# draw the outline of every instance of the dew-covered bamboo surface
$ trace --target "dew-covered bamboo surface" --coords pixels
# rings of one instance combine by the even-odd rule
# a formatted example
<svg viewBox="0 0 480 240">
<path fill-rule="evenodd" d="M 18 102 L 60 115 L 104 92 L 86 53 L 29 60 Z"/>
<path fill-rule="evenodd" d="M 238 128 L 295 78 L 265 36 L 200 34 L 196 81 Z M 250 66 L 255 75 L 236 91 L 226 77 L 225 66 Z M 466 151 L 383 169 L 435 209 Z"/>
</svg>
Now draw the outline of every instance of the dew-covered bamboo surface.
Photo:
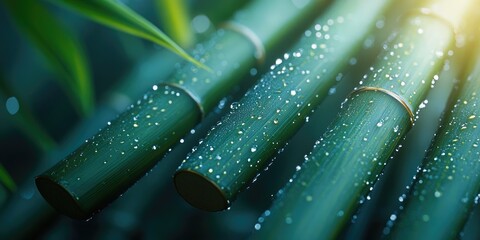
<svg viewBox="0 0 480 240">
<path fill-rule="evenodd" d="M 0 142 L 0 239 L 406 239 L 479 239 L 480 212 L 477 206 L 480 191 L 478 138 L 479 38 L 477 0 L 409 0 L 403 1 L 381 0 L 298 0 L 106 1 L 98 5 L 95 1 L 27 1 L 23 4 L 10 0 L 2 0 L 0 7 Z"/>
</svg>

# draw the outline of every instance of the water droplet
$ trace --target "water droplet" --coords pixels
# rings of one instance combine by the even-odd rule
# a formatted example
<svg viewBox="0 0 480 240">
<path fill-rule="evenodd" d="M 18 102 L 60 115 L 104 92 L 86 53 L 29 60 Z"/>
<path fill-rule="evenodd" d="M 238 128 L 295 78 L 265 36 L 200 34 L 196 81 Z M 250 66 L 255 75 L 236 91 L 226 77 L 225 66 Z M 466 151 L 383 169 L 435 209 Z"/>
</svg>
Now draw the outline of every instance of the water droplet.
<svg viewBox="0 0 480 240">
<path fill-rule="evenodd" d="M 191 23 L 194 30 L 198 33 L 202 33 L 206 32 L 209 28 L 211 24 L 209 18 L 206 16 L 202 14 L 200 15 L 198 15 L 193 18 Z"/>
<path fill-rule="evenodd" d="M 232 104 L 231 102 L 230 108 L 233 110 L 237 109 L 239 106 L 238 102 L 233 102 Z"/>
<path fill-rule="evenodd" d="M 336 89 L 337 88 L 333 87 L 329 89 L 328 94 L 331 95 L 335 94 L 336 93 Z"/>
<path fill-rule="evenodd" d="M 257 151 L 257 147 L 255 146 L 253 148 L 252 146 L 250 150 L 252 153 Z"/>
<path fill-rule="evenodd" d="M 383 126 L 383 122 L 381 121 L 377 123 L 376 126 L 378 127 L 382 127 Z"/>
<path fill-rule="evenodd" d="M 152 88 L 154 91 L 158 90 L 158 86 L 157 85 L 153 85 Z"/>
<path fill-rule="evenodd" d="M 261 228 L 261 224 L 257 223 L 258 224 L 255 224 L 254 228 L 255 226 L 255 230 L 260 230 Z"/>
<path fill-rule="evenodd" d="M 213 173 L 213 169 L 211 168 L 209 169 L 208 170 L 209 173 Z"/>
<path fill-rule="evenodd" d="M 438 198 L 442 196 L 442 193 L 439 191 L 435 191 L 434 195 L 437 199 Z"/>
<path fill-rule="evenodd" d="M 290 93 L 291 96 L 295 96 L 296 95 L 296 91 L 295 90 L 291 90 Z"/>
<path fill-rule="evenodd" d="M 19 103 L 16 97 L 11 97 L 7 99 L 5 105 L 7 110 L 9 114 L 14 115 L 19 111 Z"/>
</svg>

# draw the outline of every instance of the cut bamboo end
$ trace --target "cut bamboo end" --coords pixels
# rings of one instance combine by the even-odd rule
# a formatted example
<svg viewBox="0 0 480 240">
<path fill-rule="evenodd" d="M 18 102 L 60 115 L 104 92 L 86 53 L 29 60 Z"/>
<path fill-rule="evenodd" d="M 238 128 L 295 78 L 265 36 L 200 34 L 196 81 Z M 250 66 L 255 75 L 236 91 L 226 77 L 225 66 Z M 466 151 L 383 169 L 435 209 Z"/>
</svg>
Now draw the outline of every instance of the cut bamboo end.
<svg viewBox="0 0 480 240">
<path fill-rule="evenodd" d="M 189 170 L 179 170 L 174 176 L 174 181 L 175 187 L 178 193 L 191 205 L 199 209 L 211 212 L 226 210 L 229 206 L 229 201 L 223 192 L 218 185 L 206 177 L 196 172 Z"/>
<path fill-rule="evenodd" d="M 47 202 L 58 212 L 66 215 L 74 219 L 85 220 L 92 216 L 81 208 L 76 199 L 74 194 L 69 191 L 65 186 L 51 179 L 47 176 L 40 175 L 34 180 L 40 193 Z"/>
</svg>

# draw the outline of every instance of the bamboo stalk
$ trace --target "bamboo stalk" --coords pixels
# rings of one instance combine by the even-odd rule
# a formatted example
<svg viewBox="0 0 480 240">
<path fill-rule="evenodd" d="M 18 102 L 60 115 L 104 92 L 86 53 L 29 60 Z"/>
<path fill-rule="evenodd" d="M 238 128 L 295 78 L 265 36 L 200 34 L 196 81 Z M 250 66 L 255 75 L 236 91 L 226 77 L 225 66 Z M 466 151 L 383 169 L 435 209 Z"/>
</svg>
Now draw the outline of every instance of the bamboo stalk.
<svg viewBox="0 0 480 240">
<path fill-rule="evenodd" d="M 387 227 L 393 226 L 392 231 L 388 238 L 396 239 L 417 238 L 444 239 L 453 239 L 458 237 L 480 197 L 480 178 L 479 174 L 480 166 L 480 152 L 479 148 L 480 140 L 480 129 L 476 126 L 480 126 L 479 109 L 480 99 L 478 94 L 480 93 L 480 46 L 474 53 L 474 61 L 467 77 L 460 83 L 463 85 L 459 93 L 454 96 L 449 107 L 450 111 L 446 115 L 425 159 L 415 178 L 415 183 L 411 186 L 408 194 L 398 213 L 391 215 Z M 388 227 L 385 234 L 391 232 Z"/>
<path fill-rule="evenodd" d="M 140 98 L 144 92 L 151 88 L 153 84 L 168 77 L 168 73 L 172 72 L 176 63 L 178 62 L 179 57 L 168 51 L 159 51 L 154 53 L 137 63 L 133 69 L 115 86 L 104 95 L 91 118 L 86 119 L 75 127 L 62 142 L 58 147 L 39 160 L 38 167 L 32 171 L 16 192 L 7 201 L 5 207 L 0 210 L 0 239 L 10 238 L 19 239 L 27 239 L 40 236 L 46 229 L 59 226 L 53 225 L 60 215 L 52 208 L 46 202 L 34 188 L 33 180 L 31 181 L 35 176 L 44 171 L 81 145 L 83 140 L 96 133 L 98 129 L 103 127 L 106 122 L 114 118 L 129 105 L 133 103 L 133 99 Z M 216 17 L 217 12 L 211 11 L 204 13 L 209 17 L 214 17 L 215 20 L 225 18 L 228 11 L 221 12 L 222 17 Z M 148 186 L 142 186 L 146 183 L 140 183 L 135 186 L 145 193 Z M 150 199 L 154 196 L 143 194 L 144 198 Z M 215 6 L 220 7 L 228 2 L 224 3 Z M 131 209 L 124 209 L 122 210 L 132 212 Z M 133 204 L 125 204 L 131 207 Z M 165 168 L 164 164 L 161 168 Z M 147 192 L 152 192 L 151 189 Z"/>
<path fill-rule="evenodd" d="M 329 239 L 336 238 L 361 204 L 369 198 L 368 194 L 381 173 L 389 158 L 412 124 L 413 114 L 423 107 L 426 94 L 433 86 L 445 58 L 451 51 L 455 36 L 452 26 L 458 27 L 463 17 L 472 1 L 457 2 L 461 8 L 447 8 L 452 5 L 447 1 L 431 2 L 429 6 L 435 10 L 434 15 L 425 9 L 407 17 L 405 25 L 384 46 L 385 51 L 379 57 L 377 62 L 360 83 L 360 87 L 346 100 L 338 117 L 315 145 L 312 152 L 290 182 L 278 194 L 273 206 L 262 215 L 255 226 L 254 239 L 271 238 L 290 238 L 294 236 L 309 239 Z M 442 11 L 435 8 L 436 4 L 448 11 Z"/>
<path fill-rule="evenodd" d="M 374 25 L 377 18 L 386 8 L 389 1 L 376 1 L 367 5 L 362 1 L 338 1 L 307 30 L 303 39 L 289 52 L 285 54 L 283 59 L 277 59 L 277 65 L 273 67 L 271 72 L 263 77 L 258 84 L 237 103 L 230 105 L 232 111 L 219 122 L 179 168 L 174 177 L 176 188 L 185 200 L 195 207 L 209 211 L 218 211 L 226 209 L 235 198 L 238 192 L 246 188 L 266 165 L 273 154 L 283 147 L 286 142 L 301 126 L 312 111 L 327 95 L 330 88 L 339 80 L 338 75 L 360 47 L 364 39 Z M 364 15 L 367 7 L 370 15 Z"/>
<path fill-rule="evenodd" d="M 166 79 L 171 72 L 175 69 L 175 65 L 178 61 L 179 57 L 168 51 L 160 51 L 152 54 L 136 64 L 134 68 L 121 80 L 117 86 L 112 86 L 113 90 L 108 91 L 100 102 L 91 118 L 86 119 L 75 127 L 62 142 L 60 146 L 42 158 L 40 159 L 38 167 L 25 179 L 30 180 L 40 173 L 44 171 L 81 145 L 83 140 L 96 133 L 98 129 L 104 127 L 104 123 L 112 119 L 133 103 L 133 99 L 137 99 L 141 97 L 143 93 L 149 89 L 160 80 Z M 36 190 L 32 181 L 26 181 L 21 186 L 8 200 L 5 207 L 1 209 L 0 214 L 0 235 L 0 239 L 4 238 L 27 239 L 41 235 L 42 231 L 52 226 L 59 215 L 40 195 Z M 205 13 L 215 23 L 233 13 L 233 9 L 221 11 L 221 16 L 217 16 L 219 11 L 199 11 Z M 144 187 L 145 183 L 138 183 L 137 188 L 141 187 L 141 191 L 145 192 L 148 187 Z M 214 5 L 219 8 L 226 4 L 230 1 L 225 1 L 220 4 Z M 145 198 L 152 198 L 152 195 L 144 195 Z M 129 208 L 123 211 L 132 212 Z M 126 206 L 133 206 L 127 203 Z M 163 62 L 159 66 L 158 62 Z"/>
<path fill-rule="evenodd" d="M 164 79 L 168 76 L 168 72 L 172 72 L 175 64 L 179 57 L 167 51 L 162 51 L 152 55 L 141 62 L 112 89 L 106 94 L 97 106 L 91 118 L 86 119 L 75 127 L 62 142 L 58 147 L 41 158 L 38 165 L 20 186 L 17 192 L 12 195 L 4 207 L 0 212 L 0 222 L 5 223 L 0 225 L 0 239 L 9 236 L 18 239 L 26 239 L 37 235 L 49 225 L 51 225 L 58 218 L 58 214 L 40 195 L 36 190 L 34 184 L 31 180 L 37 175 L 58 162 L 58 160 L 66 156 L 80 146 L 83 140 L 96 133 L 98 129 L 104 127 L 105 122 L 109 121 L 119 114 L 129 105 L 133 103 L 132 99 L 136 99 L 140 97 L 144 91 L 151 87 L 159 79 Z M 156 66 L 159 59 L 163 62 L 163 66 Z M 25 228 L 28 224 L 29 228 Z"/>
<path fill-rule="evenodd" d="M 202 71 L 194 65 L 186 64 L 164 84 L 156 86 L 135 105 L 64 160 L 38 177 L 36 182 L 40 192 L 57 210 L 71 217 L 82 219 L 87 218 L 113 200 L 146 173 L 159 159 L 164 154 L 199 122 L 203 114 L 210 112 L 216 105 L 233 87 L 237 85 L 255 64 L 256 60 L 252 53 L 259 49 L 257 41 L 252 44 L 252 36 L 244 32 L 247 36 L 228 30 L 220 30 L 204 44 L 199 46 L 193 54 L 203 63 L 211 67 L 213 72 Z M 295 7 L 291 1 L 273 2 L 264 0 L 255 2 L 238 15 L 255 19 L 263 19 L 265 8 L 272 12 L 268 19 L 276 21 L 267 25 L 245 21 L 241 18 L 235 19 L 236 23 L 247 27 L 256 34 L 255 39 L 260 39 L 267 53 L 271 52 L 291 34 L 310 21 L 325 1 L 313 1 L 302 8 Z"/>
</svg>

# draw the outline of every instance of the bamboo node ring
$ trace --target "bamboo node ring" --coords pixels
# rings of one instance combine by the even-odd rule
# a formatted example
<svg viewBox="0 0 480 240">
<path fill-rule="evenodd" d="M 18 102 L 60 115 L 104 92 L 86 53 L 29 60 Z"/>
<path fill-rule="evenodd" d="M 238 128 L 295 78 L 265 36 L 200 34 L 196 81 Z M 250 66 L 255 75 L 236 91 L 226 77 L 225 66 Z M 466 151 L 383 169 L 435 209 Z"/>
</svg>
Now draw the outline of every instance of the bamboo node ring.
<svg viewBox="0 0 480 240">
<path fill-rule="evenodd" d="M 255 49 L 254 57 L 256 58 L 259 65 L 263 65 L 265 61 L 266 55 L 266 51 L 261 39 L 259 38 L 257 34 L 248 27 L 242 24 L 235 22 L 231 21 L 227 21 L 221 25 L 222 28 L 231 30 L 240 34 L 248 39 L 253 45 Z"/>
<path fill-rule="evenodd" d="M 391 97 L 401 104 L 404 108 L 408 114 L 412 126 L 414 125 L 414 121 L 415 117 L 413 111 L 413 109 L 407 101 L 400 95 L 392 91 L 383 88 L 377 87 L 364 86 L 358 88 L 353 91 L 350 95 L 361 92 L 367 91 L 371 91 L 380 92 L 385 94 Z"/>
</svg>

